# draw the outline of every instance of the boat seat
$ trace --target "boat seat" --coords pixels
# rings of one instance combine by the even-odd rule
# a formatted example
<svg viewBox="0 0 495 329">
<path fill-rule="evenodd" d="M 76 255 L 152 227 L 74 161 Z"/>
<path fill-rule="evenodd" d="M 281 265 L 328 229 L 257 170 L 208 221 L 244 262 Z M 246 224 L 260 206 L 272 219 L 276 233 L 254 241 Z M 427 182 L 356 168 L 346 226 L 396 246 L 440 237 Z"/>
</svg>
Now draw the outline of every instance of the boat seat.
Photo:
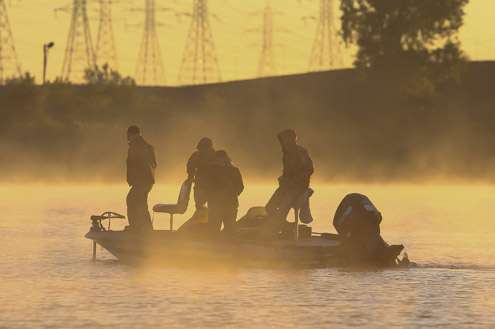
<svg viewBox="0 0 495 329">
<path fill-rule="evenodd" d="M 176 204 L 158 204 L 154 205 L 153 210 L 155 212 L 171 214 L 184 214 L 187 210 L 188 205 L 189 201 L 192 184 L 192 180 L 188 180 L 184 181 L 181 187 L 179 194 L 178 200 Z"/>
<path fill-rule="evenodd" d="M 192 185 L 192 180 L 188 179 L 183 182 L 180 190 L 178 200 L 176 204 L 157 204 L 153 206 L 153 211 L 159 213 L 165 213 L 170 215 L 170 230 L 173 231 L 173 216 L 177 214 L 184 214 L 187 210 L 189 202 Z"/>
<path fill-rule="evenodd" d="M 185 211 L 181 205 L 177 204 L 156 204 L 153 208 L 153 210 L 154 212 L 171 214 L 183 214 Z"/>
</svg>

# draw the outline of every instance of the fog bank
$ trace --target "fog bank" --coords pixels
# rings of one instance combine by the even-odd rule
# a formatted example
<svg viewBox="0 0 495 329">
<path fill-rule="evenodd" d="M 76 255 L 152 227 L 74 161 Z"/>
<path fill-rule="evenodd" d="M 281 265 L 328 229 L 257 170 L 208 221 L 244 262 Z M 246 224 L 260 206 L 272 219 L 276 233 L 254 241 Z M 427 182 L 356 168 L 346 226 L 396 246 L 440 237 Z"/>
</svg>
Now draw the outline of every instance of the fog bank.
<svg viewBox="0 0 495 329">
<path fill-rule="evenodd" d="M 495 62 L 470 63 L 461 84 L 447 88 L 426 101 L 405 96 L 397 82 L 365 77 L 358 71 L 346 70 L 183 88 L 138 88 L 87 87 L 55 85 L 44 87 L 1 87 L 0 93 L 0 182 L 31 181 L 117 182 L 124 180 L 126 149 L 125 131 L 128 125 L 137 124 L 142 127 L 145 138 L 155 147 L 159 164 L 157 175 L 160 182 L 179 181 L 185 174 L 185 162 L 202 136 L 212 136 L 217 147 L 227 151 L 249 180 L 274 180 L 280 172 L 281 154 L 275 137 L 277 132 L 288 127 L 296 128 L 301 144 L 307 147 L 314 159 L 316 170 L 315 179 L 322 181 L 423 181 L 432 179 L 455 180 L 495 180 L 495 98 L 492 93 L 495 82 Z"/>
</svg>

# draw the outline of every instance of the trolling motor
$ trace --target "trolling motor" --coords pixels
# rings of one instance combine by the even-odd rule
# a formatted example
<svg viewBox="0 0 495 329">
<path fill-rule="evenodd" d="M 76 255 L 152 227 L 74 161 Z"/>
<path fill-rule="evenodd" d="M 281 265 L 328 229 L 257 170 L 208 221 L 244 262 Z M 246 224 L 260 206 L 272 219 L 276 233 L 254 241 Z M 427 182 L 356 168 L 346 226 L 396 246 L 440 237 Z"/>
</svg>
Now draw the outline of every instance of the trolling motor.
<svg viewBox="0 0 495 329">
<path fill-rule="evenodd" d="M 109 211 L 105 212 L 100 215 L 92 215 L 90 218 L 92 222 L 91 231 L 91 232 L 95 232 L 110 231 L 112 218 L 113 219 L 123 219 L 127 218 L 123 215 L 119 214 L 115 212 L 114 212 Z M 104 227 L 102 223 L 103 220 L 108 220 L 108 224 L 107 228 Z"/>
</svg>

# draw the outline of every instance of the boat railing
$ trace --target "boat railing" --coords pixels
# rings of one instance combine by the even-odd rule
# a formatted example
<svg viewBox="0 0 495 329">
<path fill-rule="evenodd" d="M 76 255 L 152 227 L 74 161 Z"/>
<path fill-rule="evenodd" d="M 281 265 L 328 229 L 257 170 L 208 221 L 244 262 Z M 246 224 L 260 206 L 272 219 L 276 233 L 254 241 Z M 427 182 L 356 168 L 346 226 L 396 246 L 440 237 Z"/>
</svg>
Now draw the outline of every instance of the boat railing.
<svg viewBox="0 0 495 329">
<path fill-rule="evenodd" d="M 112 219 L 123 219 L 127 218 L 125 216 L 115 212 L 110 211 L 106 211 L 99 215 L 92 215 L 90 218 L 92 222 L 91 231 L 98 231 L 96 232 L 105 231 L 110 231 L 111 229 L 111 225 Z M 108 223 L 107 228 L 104 227 L 102 222 L 105 220 L 108 220 Z"/>
</svg>

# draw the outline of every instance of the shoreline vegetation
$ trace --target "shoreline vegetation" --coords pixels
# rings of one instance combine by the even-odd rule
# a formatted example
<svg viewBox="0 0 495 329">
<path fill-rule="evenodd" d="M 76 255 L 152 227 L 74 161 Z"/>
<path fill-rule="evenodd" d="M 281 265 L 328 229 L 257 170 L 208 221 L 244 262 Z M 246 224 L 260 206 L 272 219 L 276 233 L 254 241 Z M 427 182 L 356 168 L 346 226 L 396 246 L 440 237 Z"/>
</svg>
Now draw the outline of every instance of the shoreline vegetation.
<svg viewBox="0 0 495 329">
<path fill-rule="evenodd" d="M 495 98 L 492 93 L 495 82 L 495 62 L 467 62 L 457 82 L 434 89 L 421 81 L 412 84 L 398 71 L 391 74 L 375 74 L 357 69 L 340 70 L 188 87 L 139 87 L 132 85 L 115 86 L 98 84 L 81 86 L 60 83 L 41 86 L 30 84 L 0 86 L 0 182 L 66 181 L 81 182 L 118 182 L 123 180 L 126 150 L 125 131 L 129 124 L 141 125 L 146 139 L 155 146 L 159 165 L 158 174 L 160 182 L 185 174 L 185 163 L 200 137 L 211 136 L 219 149 L 226 149 L 247 178 L 274 179 L 280 172 L 280 153 L 275 136 L 278 131 L 291 126 L 297 130 L 302 144 L 312 153 L 316 167 L 315 181 L 412 182 L 441 177 L 447 180 L 495 181 Z"/>
</svg>

